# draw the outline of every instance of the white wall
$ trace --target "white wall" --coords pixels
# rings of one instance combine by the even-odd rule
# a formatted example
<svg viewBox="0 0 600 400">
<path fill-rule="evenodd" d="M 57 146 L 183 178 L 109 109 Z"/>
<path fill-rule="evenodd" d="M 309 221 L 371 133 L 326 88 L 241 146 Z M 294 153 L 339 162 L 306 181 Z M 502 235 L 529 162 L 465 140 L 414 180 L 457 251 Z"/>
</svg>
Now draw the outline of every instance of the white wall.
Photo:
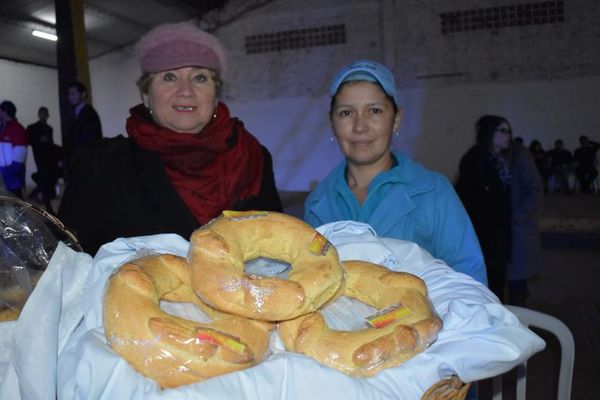
<svg viewBox="0 0 600 400">
<path fill-rule="evenodd" d="M 550 82 L 522 82 L 507 84 L 468 84 L 458 87 L 404 89 L 399 94 L 400 102 L 405 111 L 398 137 L 393 139 L 394 147 L 405 152 L 428 167 L 443 173 L 451 179 L 456 174 L 460 157 L 475 140 L 474 123 L 484 113 L 493 113 L 505 116 L 510 120 L 515 135 L 522 136 L 527 144 L 534 139 L 540 140 L 546 148 L 551 148 L 555 139 L 562 138 L 568 148 L 573 149 L 578 146 L 578 136 L 584 133 L 600 141 L 600 119 L 597 111 L 600 104 L 600 77 Z M 329 105 L 329 97 L 312 98 L 308 97 L 294 98 L 281 97 L 273 100 L 263 100 L 247 103 L 230 102 L 231 107 L 246 125 L 274 154 L 278 186 L 286 190 L 308 190 L 311 181 L 321 179 L 342 157 L 335 143 L 331 142 L 331 133 L 326 113 Z"/>
<path fill-rule="evenodd" d="M 279 0 L 240 15 L 214 31 L 228 49 L 228 65 L 223 98 L 233 112 L 272 151 L 278 187 L 284 190 L 308 190 L 312 182 L 321 180 L 329 170 L 341 160 L 341 155 L 331 136 L 327 114 L 329 103 L 327 93 L 329 82 L 340 66 L 359 58 L 371 58 L 386 62 L 395 72 L 401 105 L 405 111 L 399 137 L 394 139 L 394 147 L 406 152 L 427 166 L 454 178 L 460 157 L 474 141 L 474 121 L 485 113 L 501 114 L 510 120 L 516 135 L 524 137 L 526 143 L 537 138 L 548 149 L 556 138 L 562 138 L 571 150 L 578 145 L 578 135 L 585 134 L 599 140 L 600 124 L 596 110 L 600 104 L 600 55 L 592 51 L 598 42 L 597 12 L 592 0 L 571 0 L 565 3 L 567 19 L 564 23 L 447 35 L 440 34 L 439 13 L 505 4 L 494 0 L 422 0 L 418 2 L 383 0 L 366 2 L 361 0 Z M 91 62 L 96 107 L 102 112 L 105 131 L 110 134 L 122 132 L 128 108 L 139 100 L 134 83 L 138 73 L 129 48 Z M 346 24 L 347 44 L 257 54 L 245 54 L 245 39 L 248 35 L 331 25 Z M 438 77 L 426 80 L 422 76 L 461 72 L 459 77 Z M 238 9 L 246 3 L 239 0 Z"/>
<path fill-rule="evenodd" d="M 139 76 L 139 69 L 130 47 L 91 61 L 90 66 L 91 83 L 95 107 L 101 118 L 104 136 L 110 137 L 125 133 L 125 122 L 129 114 L 129 109 L 141 101 L 135 82 Z"/>
</svg>

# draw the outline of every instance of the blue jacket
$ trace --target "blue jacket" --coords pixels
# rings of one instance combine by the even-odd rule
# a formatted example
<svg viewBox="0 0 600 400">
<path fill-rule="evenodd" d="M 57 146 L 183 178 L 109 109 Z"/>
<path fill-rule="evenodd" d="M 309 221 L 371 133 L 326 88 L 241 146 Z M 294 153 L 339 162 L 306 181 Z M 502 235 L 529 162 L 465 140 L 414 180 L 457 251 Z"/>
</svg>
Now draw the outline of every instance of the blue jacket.
<svg viewBox="0 0 600 400">
<path fill-rule="evenodd" d="M 478 281 L 487 284 L 486 270 L 480 247 L 471 222 L 462 204 L 449 181 L 443 175 L 429 170 L 398 152 L 393 152 L 398 164 L 391 169 L 381 173 L 374 178 L 370 185 L 367 197 L 362 207 L 350 189 L 345 179 L 346 161 L 341 162 L 315 189 L 307 198 L 305 204 L 305 221 L 314 227 L 334 221 L 351 220 L 370 224 L 379 236 L 400 239 L 415 242 L 456 270 L 469 275 Z"/>
</svg>

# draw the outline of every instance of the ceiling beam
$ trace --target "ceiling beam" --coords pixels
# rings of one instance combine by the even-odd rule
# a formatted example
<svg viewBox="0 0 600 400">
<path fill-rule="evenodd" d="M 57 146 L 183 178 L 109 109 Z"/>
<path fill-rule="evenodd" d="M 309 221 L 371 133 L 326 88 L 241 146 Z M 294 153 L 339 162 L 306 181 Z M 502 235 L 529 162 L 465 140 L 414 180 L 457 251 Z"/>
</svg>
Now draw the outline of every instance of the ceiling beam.
<svg viewBox="0 0 600 400">
<path fill-rule="evenodd" d="M 11 25 L 20 27 L 29 30 L 39 30 L 45 32 L 56 34 L 56 25 L 34 17 L 14 14 L 4 14 L 0 16 L 0 21 Z M 88 40 L 96 42 L 100 45 L 109 47 L 114 46 L 119 43 L 115 43 L 107 41 L 86 33 L 86 36 Z"/>
<path fill-rule="evenodd" d="M 96 16 L 103 19 L 116 22 L 125 24 L 141 32 L 144 32 L 150 29 L 152 27 L 142 24 L 135 20 L 97 6 L 89 4 L 84 4 L 85 11 L 93 13 Z"/>
<path fill-rule="evenodd" d="M 223 8 L 228 2 L 228 0 L 205 0 L 201 1 L 193 0 L 157 0 L 157 2 L 164 5 L 168 7 L 176 7 L 183 10 L 187 13 L 191 14 L 191 16 L 197 18 L 201 18 L 205 14 L 211 11 L 219 8 Z"/>
<path fill-rule="evenodd" d="M 55 32 L 56 30 L 55 24 L 50 23 L 45 21 L 28 15 L 24 15 L 9 13 L 2 13 L 0 16 L 0 21 L 11 25 L 23 27 L 27 29 L 38 29 L 43 31 L 47 31 L 51 30 Z"/>
</svg>

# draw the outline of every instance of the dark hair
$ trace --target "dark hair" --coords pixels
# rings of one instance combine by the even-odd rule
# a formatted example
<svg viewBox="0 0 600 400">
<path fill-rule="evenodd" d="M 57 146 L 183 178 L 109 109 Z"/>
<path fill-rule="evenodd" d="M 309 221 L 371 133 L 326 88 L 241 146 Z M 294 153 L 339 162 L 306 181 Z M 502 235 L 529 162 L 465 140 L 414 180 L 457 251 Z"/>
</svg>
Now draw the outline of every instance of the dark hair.
<svg viewBox="0 0 600 400">
<path fill-rule="evenodd" d="M 41 111 L 46 111 L 44 112 L 49 113 L 49 111 L 47 107 L 43 106 L 42 106 L 38 109 L 38 113 L 43 112 Z"/>
<path fill-rule="evenodd" d="M 484 115 L 477 121 L 475 125 L 476 135 L 476 143 L 488 149 L 492 148 L 492 144 L 493 136 L 496 130 L 502 123 L 506 123 L 509 127 L 511 134 L 512 130 L 510 127 L 510 123 L 504 117 L 493 115 Z"/>
<path fill-rule="evenodd" d="M 361 80 L 352 80 L 354 81 L 343 82 L 338 88 L 337 92 L 331 97 L 329 113 L 330 119 L 332 114 L 337 96 L 343 86 L 349 83 L 361 82 Z M 366 79 L 365 81 L 373 83 L 377 85 L 382 91 L 386 97 L 391 103 L 393 106 L 394 114 L 398 113 L 398 106 L 395 101 L 393 97 L 388 94 L 383 87 L 379 82 L 372 82 Z"/>
<path fill-rule="evenodd" d="M 555 140 L 554 144 L 555 146 L 561 144 L 559 145 L 564 145 L 564 144 L 563 140 L 559 139 Z"/>
<path fill-rule="evenodd" d="M 530 148 L 537 147 L 535 146 L 540 146 L 541 148 L 541 143 L 540 141 L 536 139 L 537 140 L 533 140 L 530 144 Z"/>
<path fill-rule="evenodd" d="M 1 103 L 0 104 L 0 109 L 2 110 L 12 118 L 15 118 L 17 110 L 15 104 L 10 101 L 6 100 Z"/>
<path fill-rule="evenodd" d="M 88 91 L 87 87 L 82 83 L 78 81 L 72 81 L 68 86 L 68 88 L 75 88 L 80 94 L 84 94 L 87 95 Z"/>
<path fill-rule="evenodd" d="M 579 137 L 579 141 L 581 142 L 583 141 L 587 141 L 589 140 L 587 136 L 586 135 L 582 135 Z"/>
</svg>

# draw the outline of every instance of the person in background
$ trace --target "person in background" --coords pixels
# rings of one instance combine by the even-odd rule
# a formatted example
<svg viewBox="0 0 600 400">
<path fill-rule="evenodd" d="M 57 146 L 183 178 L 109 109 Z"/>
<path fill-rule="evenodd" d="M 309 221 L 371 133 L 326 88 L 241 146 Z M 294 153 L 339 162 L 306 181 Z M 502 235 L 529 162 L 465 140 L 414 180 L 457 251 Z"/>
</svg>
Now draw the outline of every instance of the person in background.
<svg viewBox="0 0 600 400">
<path fill-rule="evenodd" d="M 510 255 L 507 266 L 507 303 L 519 306 L 524 306 L 529 293 L 527 281 L 537 271 L 541 253 L 541 242 L 538 229 L 538 217 L 537 213 L 543 194 L 544 187 L 542 183 L 542 178 L 538 172 L 539 167 L 535 162 L 534 155 L 524 147 L 512 146 L 507 150 L 507 157 L 510 162 L 511 178 L 510 182 L 511 212 L 511 238 Z"/>
<path fill-rule="evenodd" d="M 529 150 L 533 158 L 538 172 L 542 178 L 543 185 L 544 189 L 544 194 L 549 192 L 548 184 L 550 173 L 550 160 L 546 152 L 543 148 L 541 144 L 538 140 L 534 140 L 530 143 Z"/>
<path fill-rule="evenodd" d="M 50 200 L 54 197 L 54 189 L 57 179 L 55 153 L 53 135 L 53 129 L 47 122 L 50 113 L 46 107 L 40 107 L 38 111 L 38 121 L 26 127 L 27 139 L 32 148 L 33 155 L 37 170 L 31 177 L 38 184 L 27 197 L 30 199 L 37 199 L 38 195 L 41 194 L 42 201 L 47 211 L 54 213 Z"/>
<path fill-rule="evenodd" d="M 600 148 L 600 144 L 594 141 L 590 141 L 587 136 L 583 135 L 579 137 L 580 147 L 576 149 L 574 153 L 575 169 L 575 173 L 580 185 L 581 192 L 587 194 L 593 193 L 593 189 L 592 184 L 598 175 L 598 170 L 595 162 L 596 158 L 596 154 Z"/>
<path fill-rule="evenodd" d="M 0 105 L 0 119 L 2 122 L 2 130 L 0 133 L 0 172 L 6 189 L 18 197 L 22 199 L 25 186 L 25 179 L 27 152 L 27 136 L 25 128 L 19 123 L 16 117 L 17 108 L 11 101 L 5 100 Z"/>
<path fill-rule="evenodd" d="M 126 124 L 128 137 L 120 136 L 104 139 L 81 152 L 73 160 L 74 172 L 67 184 L 58 215 L 65 225 L 75 231 L 84 250 L 93 254 L 103 244 L 118 238 L 163 233 L 175 233 L 187 239 L 195 229 L 216 217 L 224 210 L 263 210 L 282 211 L 282 204 L 275 183 L 270 152 L 244 127 L 240 120 L 232 116 L 226 104 L 219 101 L 226 61 L 223 48 L 217 38 L 189 23 L 162 24 L 143 36 L 135 46 L 142 74 L 137 83 L 143 102 L 131 108 Z"/>
<path fill-rule="evenodd" d="M 345 159 L 310 193 L 305 202 L 305 221 L 314 227 L 334 221 L 353 220 L 370 224 L 379 236 L 391 237 L 415 242 L 456 270 L 464 273 L 483 283 L 487 283 L 485 267 L 478 241 L 466 211 L 448 180 L 440 174 L 429 170 L 397 151 L 391 151 L 391 139 L 400 126 L 402 111 L 399 107 L 394 78 L 391 71 L 385 65 L 369 60 L 361 60 L 344 67 L 334 78 L 330 89 L 331 103 L 329 115 L 334 135 Z"/>
<path fill-rule="evenodd" d="M 74 118 L 72 122 L 66 139 L 64 145 L 65 156 L 68 162 L 73 154 L 83 146 L 87 146 L 98 141 L 102 138 L 102 128 L 100 119 L 98 114 L 91 104 L 87 103 L 88 93 L 88 89 L 82 82 L 74 81 L 68 87 L 68 99 L 74 110 Z"/>
<path fill-rule="evenodd" d="M 558 138 L 554 143 L 554 148 L 548 152 L 551 166 L 551 170 L 550 174 L 555 177 L 558 181 L 561 193 L 571 194 L 571 187 L 569 181 L 569 175 L 571 175 L 573 158 L 571 152 L 564 148 L 564 141 Z"/>
<path fill-rule="evenodd" d="M 504 118 L 493 115 L 484 115 L 475 123 L 476 143 L 461 158 L 459 166 L 459 176 L 456 183 L 456 189 L 473 223 L 484 256 L 490 289 L 503 301 L 506 282 L 506 270 L 510 255 L 511 228 L 510 163 L 506 154 L 511 144 L 511 127 Z"/>
</svg>

